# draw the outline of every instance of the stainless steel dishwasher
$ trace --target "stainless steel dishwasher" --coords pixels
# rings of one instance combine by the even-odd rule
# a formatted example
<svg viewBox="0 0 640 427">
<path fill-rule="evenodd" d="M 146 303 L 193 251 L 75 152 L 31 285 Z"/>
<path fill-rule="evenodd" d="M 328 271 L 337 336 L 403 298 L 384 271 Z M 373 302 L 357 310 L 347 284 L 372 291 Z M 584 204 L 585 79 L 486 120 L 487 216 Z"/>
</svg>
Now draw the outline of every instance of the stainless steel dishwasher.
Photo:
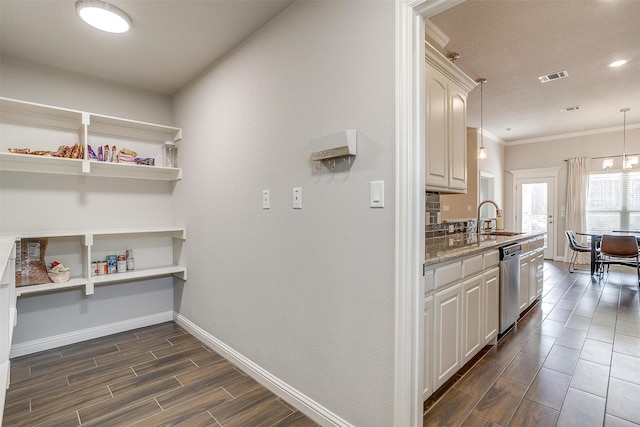
<svg viewBox="0 0 640 427">
<path fill-rule="evenodd" d="M 499 338 L 516 322 L 519 316 L 520 268 L 520 264 L 521 244 L 513 244 L 499 248 L 500 261 L 499 263 L 500 299 L 499 310 L 500 308 Z"/>
</svg>

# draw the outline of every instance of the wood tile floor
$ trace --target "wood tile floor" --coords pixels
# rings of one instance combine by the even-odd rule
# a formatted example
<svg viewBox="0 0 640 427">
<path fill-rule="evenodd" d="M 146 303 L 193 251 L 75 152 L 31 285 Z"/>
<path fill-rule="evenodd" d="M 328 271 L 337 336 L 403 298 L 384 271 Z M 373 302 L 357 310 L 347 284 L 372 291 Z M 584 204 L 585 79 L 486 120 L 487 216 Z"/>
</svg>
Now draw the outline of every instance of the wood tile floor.
<svg viewBox="0 0 640 427">
<path fill-rule="evenodd" d="M 3 426 L 179 426 L 183 427 L 200 426 L 284 427 L 289 426 L 304 427 L 317 425 L 172 322 L 170 322 L 12 359 L 11 365 L 11 384 L 6 397 Z"/>
<path fill-rule="evenodd" d="M 446 391 L 439 400 L 425 402 L 424 426 L 572 426 L 589 427 L 593 426 L 624 427 L 640 425 L 640 299 L 636 272 L 629 268 L 612 270 L 600 280 L 591 278 L 588 272 L 567 273 L 567 263 L 545 262 L 543 298 L 498 345 L 494 346 Z"/>
</svg>

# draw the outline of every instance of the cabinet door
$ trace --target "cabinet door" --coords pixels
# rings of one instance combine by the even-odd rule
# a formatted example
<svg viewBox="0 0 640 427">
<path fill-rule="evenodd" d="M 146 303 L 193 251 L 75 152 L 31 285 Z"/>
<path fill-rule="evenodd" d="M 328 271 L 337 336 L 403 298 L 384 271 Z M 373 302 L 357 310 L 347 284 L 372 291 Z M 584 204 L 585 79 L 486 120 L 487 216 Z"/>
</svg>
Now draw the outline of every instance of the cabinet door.
<svg viewBox="0 0 640 427">
<path fill-rule="evenodd" d="M 536 298 L 540 299 L 542 297 L 543 285 L 543 280 L 544 276 L 543 272 L 544 268 L 544 249 L 541 249 L 536 256 Z"/>
<path fill-rule="evenodd" d="M 449 188 L 466 192 L 467 188 L 467 139 L 466 116 L 466 103 L 467 97 L 466 93 L 452 84 L 449 84 L 449 146 Z"/>
<path fill-rule="evenodd" d="M 481 296 L 482 275 L 478 275 L 462 283 L 462 311 L 463 315 L 462 336 L 462 348 L 463 350 L 462 365 L 468 361 L 481 349 L 482 343 L 482 294 Z"/>
<path fill-rule="evenodd" d="M 449 163 L 448 154 L 448 130 L 447 109 L 448 105 L 447 92 L 447 78 L 432 67 L 426 66 L 426 129 L 425 134 L 426 140 L 425 159 L 426 169 L 425 174 L 427 187 L 433 187 L 446 188 L 449 183 L 449 174 L 448 167 Z"/>
<path fill-rule="evenodd" d="M 520 313 L 526 309 L 529 305 L 529 274 L 530 262 L 529 255 L 522 255 L 520 261 L 520 286 L 519 291 L 520 295 L 519 308 Z"/>
<path fill-rule="evenodd" d="M 528 299 L 528 305 L 530 305 L 536 300 L 537 294 L 537 279 L 536 281 L 537 273 L 537 264 L 538 266 L 537 252 L 531 254 L 530 260 L 529 273 Z"/>
<path fill-rule="evenodd" d="M 484 344 L 488 343 L 497 336 L 499 325 L 499 268 L 494 268 L 483 273 L 483 301 L 484 305 L 483 310 L 483 320 L 482 318 Z"/>
<path fill-rule="evenodd" d="M 434 365 L 434 389 L 438 388 L 456 372 L 462 367 L 461 360 L 460 342 L 461 334 L 461 284 L 458 284 L 438 292 L 434 296 L 434 328 L 435 332 L 434 341 L 434 352 L 435 356 Z"/>
<path fill-rule="evenodd" d="M 424 368 L 423 377 L 423 400 L 425 400 L 433 393 L 432 374 L 433 334 L 432 332 L 433 324 L 432 318 L 433 314 L 433 296 L 424 299 L 424 314 L 423 318 L 424 326 L 424 363 L 423 370 Z"/>
</svg>

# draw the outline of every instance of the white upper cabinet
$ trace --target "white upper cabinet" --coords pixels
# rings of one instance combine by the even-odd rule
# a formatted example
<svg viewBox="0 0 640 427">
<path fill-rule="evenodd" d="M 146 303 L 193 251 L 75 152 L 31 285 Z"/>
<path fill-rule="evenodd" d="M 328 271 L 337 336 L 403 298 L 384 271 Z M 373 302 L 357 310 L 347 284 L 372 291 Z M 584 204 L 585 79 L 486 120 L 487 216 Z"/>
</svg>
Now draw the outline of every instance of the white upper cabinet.
<svg viewBox="0 0 640 427">
<path fill-rule="evenodd" d="M 466 127 L 467 95 L 477 84 L 462 72 L 445 57 L 428 44 L 426 44 L 426 68 L 425 72 L 426 82 L 425 108 L 426 112 L 426 128 L 425 132 L 426 144 L 425 154 L 426 158 L 426 190 L 444 193 L 466 193 L 467 187 L 467 160 Z"/>
</svg>

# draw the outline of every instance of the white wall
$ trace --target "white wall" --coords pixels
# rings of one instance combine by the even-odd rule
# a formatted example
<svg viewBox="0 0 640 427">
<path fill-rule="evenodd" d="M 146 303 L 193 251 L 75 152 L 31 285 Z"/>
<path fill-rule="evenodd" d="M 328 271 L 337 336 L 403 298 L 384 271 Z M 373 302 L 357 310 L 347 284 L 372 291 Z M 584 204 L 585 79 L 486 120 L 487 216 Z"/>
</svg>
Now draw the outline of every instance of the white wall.
<svg viewBox="0 0 640 427">
<path fill-rule="evenodd" d="M 41 65 L 2 54 L 0 58 L 0 95 L 5 97 L 112 116 L 167 125 L 172 125 L 172 107 L 170 97 L 136 88 Z"/>
<path fill-rule="evenodd" d="M 175 192 L 176 219 L 190 230 L 187 245 L 189 280 L 176 296 L 176 311 L 302 393 L 357 426 L 391 426 L 393 422 L 394 296 L 394 2 L 370 1 L 346 2 L 304 1 L 293 5 L 233 52 L 227 55 L 175 97 L 175 121 L 185 132 L 179 156 L 185 179 Z M 349 128 L 359 129 L 358 154 L 350 168 L 338 166 L 333 173 L 310 162 L 310 139 Z M 385 209 L 369 209 L 369 181 L 385 180 Z M 292 210 L 292 187 L 303 188 L 303 210 Z M 271 189 L 271 210 L 263 210 L 261 201 L 262 189 Z"/>
<path fill-rule="evenodd" d="M 503 210 L 505 209 L 504 192 L 504 149 L 504 145 L 486 135 L 485 134 L 484 145 L 488 151 L 488 155 L 486 159 L 478 159 L 478 172 L 483 171 L 491 173 L 494 175 L 494 199 Z M 480 145 L 480 135 L 478 135 L 478 148 Z"/>
<path fill-rule="evenodd" d="M 557 210 L 566 205 L 567 169 L 565 159 L 576 157 L 593 157 L 622 155 L 622 131 L 609 131 L 600 133 L 555 139 L 541 142 L 509 146 L 505 147 L 505 171 L 514 170 L 559 167 L 558 178 Z M 560 216 L 556 221 L 556 239 L 557 257 L 564 256 L 566 245 L 565 227 L 566 219 Z M 626 136 L 627 144 L 627 153 L 640 153 L 640 129 L 632 129 L 628 127 Z M 505 181 L 506 201 L 508 206 L 513 206 L 513 179 L 507 172 Z"/>
<path fill-rule="evenodd" d="M 42 175 L 2 171 L 0 175 L 0 232 L 15 232 L 164 226 L 173 224 L 172 199 L 173 185 L 165 182 L 87 177 Z M 85 329 L 171 311 L 173 303 L 173 281 L 171 277 L 126 284 L 96 287 L 94 296 L 85 296 L 76 290 L 18 299 L 18 324 L 14 331 L 13 344 L 31 343 L 54 336 L 71 335 Z M 171 125 L 171 98 L 46 67 L 4 56 L 0 62 L 0 96 L 91 112 Z M 57 144 L 52 141 L 50 148 L 56 150 Z"/>
</svg>

